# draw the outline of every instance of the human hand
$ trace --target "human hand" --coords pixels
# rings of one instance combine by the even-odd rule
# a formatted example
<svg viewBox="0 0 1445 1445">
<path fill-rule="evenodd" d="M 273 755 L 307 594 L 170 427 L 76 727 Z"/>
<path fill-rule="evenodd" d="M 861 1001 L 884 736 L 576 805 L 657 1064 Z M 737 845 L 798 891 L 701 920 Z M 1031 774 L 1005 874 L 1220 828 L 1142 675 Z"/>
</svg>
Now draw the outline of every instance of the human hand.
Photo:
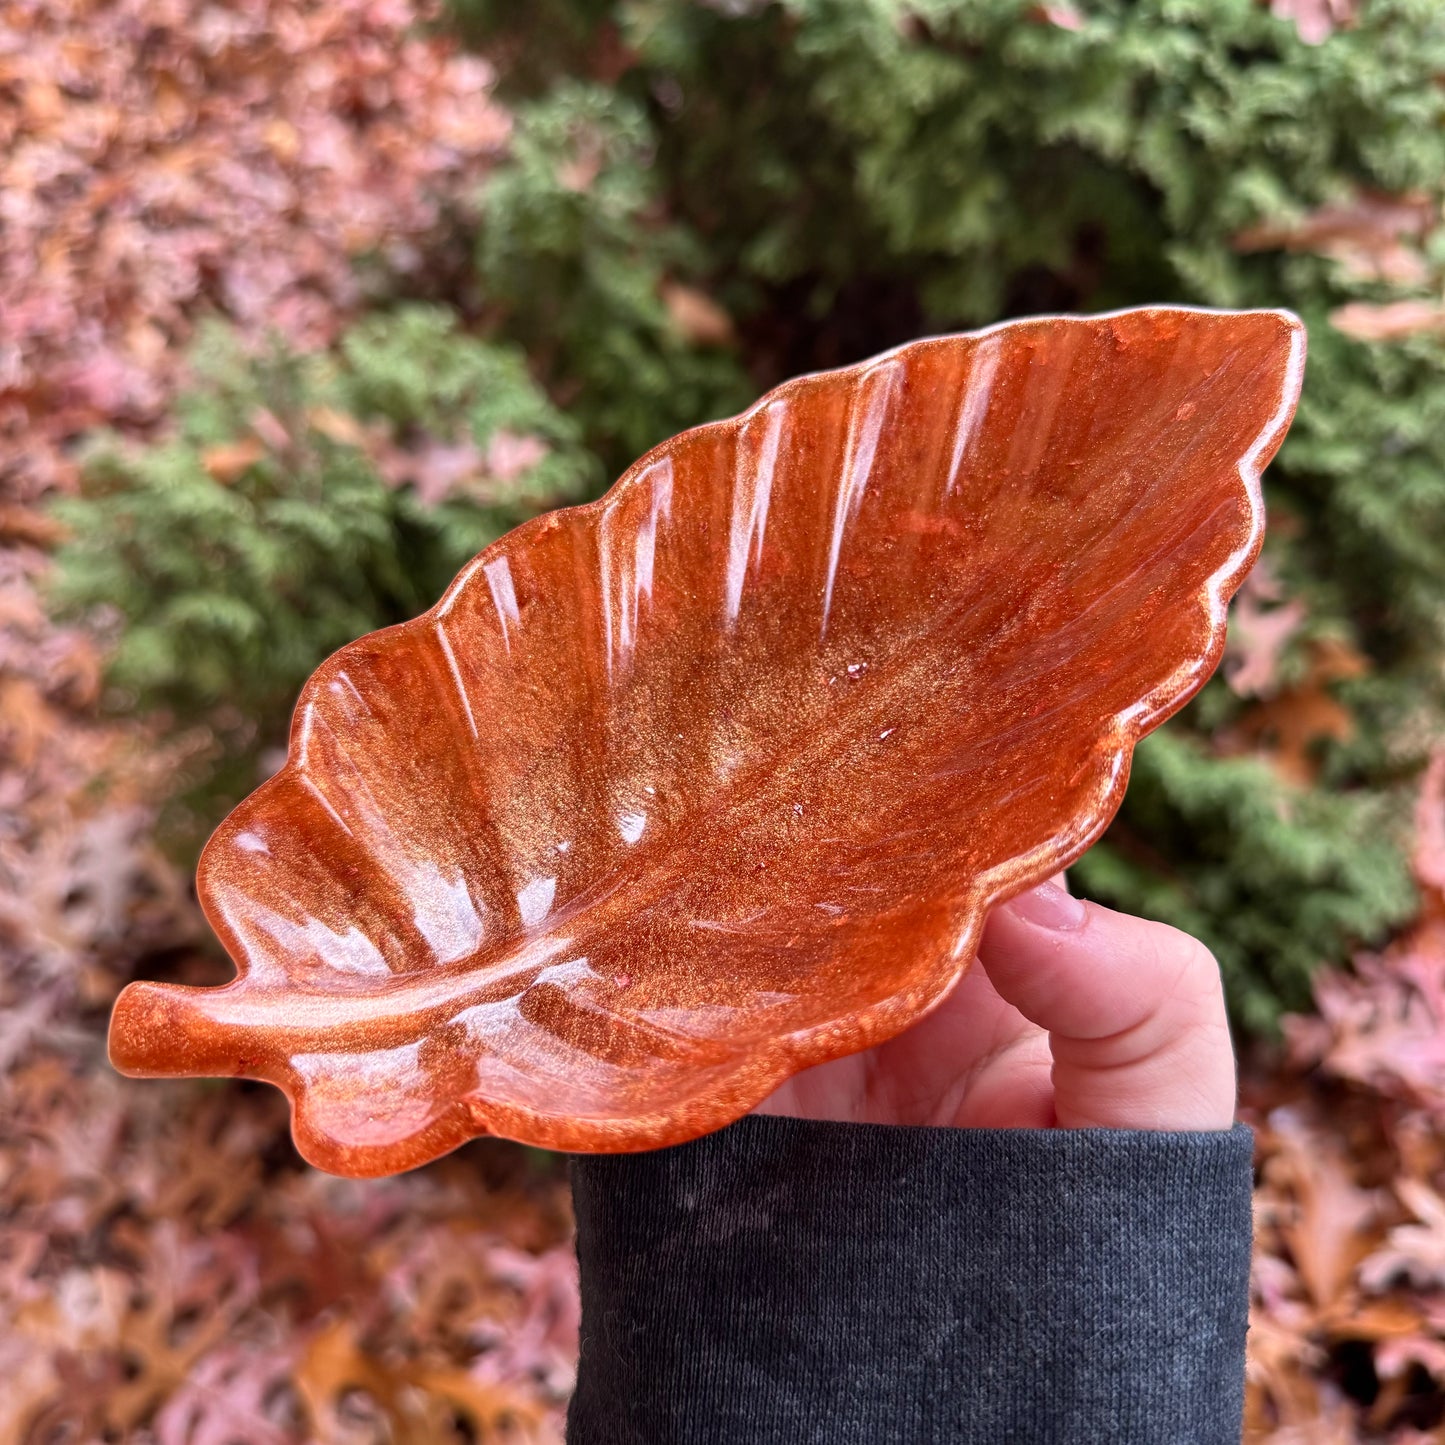
<svg viewBox="0 0 1445 1445">
<path fill-rule="evenodd" d="M 1104 1127 L 1153 1130 L 1222 1130 L 1232 1126 L 1235 1106 L 1235 1066 L 1218 967 L 1205 946 L 1178 930 L 1071 898 L 1059 877 L 992 911 L 984 930 L 977 963 L 933 1012 L 897 1038 L 861 1053 L 814 1067 L 780 1086 L 757 1111 L 815 1119 L 959 1127 Z"/>
</svg>

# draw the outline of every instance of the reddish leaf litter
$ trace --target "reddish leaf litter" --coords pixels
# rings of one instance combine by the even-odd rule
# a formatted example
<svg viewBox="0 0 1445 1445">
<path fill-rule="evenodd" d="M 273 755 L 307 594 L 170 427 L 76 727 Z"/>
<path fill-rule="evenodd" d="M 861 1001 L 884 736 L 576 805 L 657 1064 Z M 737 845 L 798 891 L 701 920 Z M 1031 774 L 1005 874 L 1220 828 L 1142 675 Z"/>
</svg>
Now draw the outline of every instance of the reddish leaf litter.
<svg viewBox="0 0 1445 1445">
<path fill-rule="evenodd" d="M 284 1112 L 267 1093 L 136 1085 L 48 1053 L 10 1071 L 0 1152 L 6 1210 L 0 1240 L 0 1439 L 11 1441 L 125 1439 L 188 1442 L 557 1440 L 576 1355 L 577 1297 L 565 1196 L 558 1181 L 503 1146 L 477 1147 L 417 1174 L 357 1185 L 299 1166 L 286 1143 Z"/>
<path fill-rule="evenodd" d="M 74 486 L 74 445 L 99 424 L 142 436 L 163 425 L 195 323 L 219 315 L 256 337 L 273 328 L 300 346 L 321 345 L 366 304 L 366 276 L 426 270 L 509 133 L 486 66 L 425 29 L 430 10 L 396 0 L 320 4 L 312 0 L 0 0 L 0 1443 L 104 1440 L 220 1445 L 301 1441 L 557 1441 L 576 1360 L 577 1297 L 566 1190 L 554 1166 L 501 1143 L 479 1144 L 424 1172 L 358 1186 L 306 1170 L 291 1151 L 283 1108 L 271 1090 L 120 1081 L 103 1060 L 104 1021 L 119 985 L 138 973 L 214 981 L 225 969 L 207 948 L 189 888 L 152 841 L 153 802 L 192 744 L 161 745 L 143 728 L 99 719 L 100 653 L 93 637 L 48 622 L 37 593 L 57 531 L 42 507 L 48 491 Z"/>
<path fill-rule="evenodd" d="M 221 314 L 252 333 L 274 330 L 303 345 L 323 343 L 363 304 L 367 260 L 393 274 L 421 270 L 449 214 L 462 213 L 509 134 L 508 115 L 489 97 L 490 69 L 424 29 L 434 7 L 405 0 L 242 0 L 227 5 L 189 0 L 0 0 L 0 476 L 23 497 L 62 478 L 67 464 L 56 448 L 91 424 L 151 425 L 163 414 L 193 322 L 201 315 Z"/>
<path fill-rule="evenodd" d="M 104 1019 L 119 984 L 138 974 L 214 981 L 220 974 L 189 893 L 151 839 L 152 801 L 187 749 L 95 718 L 100 658 L 92 638 L 48 623 L 35 592 L 56 532 L 36 502 L 73 482 L 73 444 L 97 424 L 142 435 L 163 424 L 193 324 L 208 315 L 320 345 L 365 304 L 368 269 L 426 271 L 508 134 L 484 65 L 422 29 L 432 12 L 397 0 L 0 0 L 0 1443 L 117 1440 L 184 1445 L 302 1442 L 556 1440 L 576 1358 L 577 1296 L 565 1191 L 555 1170 L 506 1145 L 481 1143 L 396 1180 L 348 1183 L 305 1169 L 291 1152 L 282 1103 L 269 1088 L 123 1082 L 103 1062 Z M 1422 796 L 1418 866 L 1427 907 L 1418 927 L 1383 953 L 1319 982 L 1320 1018 L 1292 1021 L 1286 1047 L 1248 1073 L 1244 1111 L 1260 1133 L 1260 1174 L 1248 1426 L 1257 1443 L 1445 1440 L 1445 762 L 1436 762 Z M 1227 665 L 1285 763 L 1302 755 L 1298 738 L 1339 721 L 1319 714 L 1320 682 L 1356 664 L 1316 648 L 1303 679 L 1278 677 L 1279 657 L 1307 619 L 1263 576 Z M 1344 265 L 1400 279 L 1422 230 L 1412 202 L 1368 198 L 1241 244 L 1327 247 Z M 1350 19 L 1352 0 L 1276 1 L 1311 39 Z M 725 321 L 682 291 L 668 305 L 697 334 L 719 333 Z M 1359 328 L 1435 326 L 1429 315 L 1357 317 Z M 1072 6 L 1043 6 L 1049 24 L 1078 24 Z"/>
<path fill-rule="evenodd" d="M 1248 1439 L 1278 1445 L 1345 1441 L 1445 1442 L 1445 1095 L 1445 759 L 1437 754 L 1424 779 L 1417 811 L 1416 870 L 1425 904 L 1417 924 L 1382 953 L 1360 957 L 1351 973 L 1324 973 L 1315 986 L 1318 1015 L 1288 1019 L 1281 1054 L 1246 1070 L 1243 1115 L 1257 1130 L 1256 1244 L 1250 1341 Z"/>
</svg>

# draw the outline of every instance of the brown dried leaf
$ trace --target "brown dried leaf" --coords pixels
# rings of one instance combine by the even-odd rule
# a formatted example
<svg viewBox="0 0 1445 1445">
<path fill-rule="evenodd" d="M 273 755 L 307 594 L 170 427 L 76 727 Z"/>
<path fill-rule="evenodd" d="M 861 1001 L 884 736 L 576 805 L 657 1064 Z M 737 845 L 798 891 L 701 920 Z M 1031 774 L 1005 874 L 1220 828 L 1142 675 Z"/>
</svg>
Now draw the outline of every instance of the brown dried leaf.
<svg viewBox="0 0 1445 1445">
<path fill-rule="evenodd" d="M 55 517 L 31 507 L 11 504 L 0 504 L 0 542 L 17 543 L 43 548 L 50 548 L 65 540 L 68 534 L 67 529 Z"/>
<path fill-rule="evenodd" d="M 1322 255 L 1337 260 L 1351 278 L 1414 286 L 1422 284 L 1430 274 L 1421 244 L 1440 220 L 1438 205 L 1426 197 L 1413 195 L 1395 197 L 1364 191 L 1351 200 L 1324 205 L 1293 223 L 1255 226 L 1236 235 L 1233 246 L 1241 252 L 1279 249 Z"/>
<path fill-rule="evenodd" d="M 1313 783 L 1319 771 L 1318 746 L 1325 741 L 1347 742 L 1355 735 L 1354 715 L 1327 689 L 1331 683 L 1356 678 L 1368 672 L 1368 659 L 1347 644 L 1336 639 L 1316 639 L 1311 642 L 1309 667 L 1300 683 L 1263 698 L 1241 717 L 1228 741 L 1235 751 L 1247 750 L 1266 757 L 1287 781 L 1305 788 Z"/>
<path fill-rule="evenodd" d="M 469 440 L 451 444 L 426 438 L 415 447 L 405 450 L 390 444 L 374 449 L 373 457 L 384 479 L 392 486 L 412 485 L 422 503 L 433 507 L 446 500 L 452 491 L 468 480 L 478 478 L 484 470 L 484 458 L 477 446 Z"/>
<path fill-rule="evenodd" d="M 21 769 L 33 768 L 54 727 L 54 715 L 40 688 L 30 678 L 12 677 L 0 678 L 0 752 Z"/>
<path fill-rule="evenodd" d="M 372 438 L 366 427 L 355 417 L 328 407 L 316 407 L 307 414 L 307 422 L 315 430 L 338 444 L 364 450 L 370 445 Z"/>
<path fill-rule="evenodd" d="M 1382 1342 L 1374 1352 L 1374 1362 L 1377 1373 L 1385 1379 L 1400 1377 L 1412 1366 L 1417 1366 L 1437 1380 L 1445 1379 L 1445 1343 L 1430 1335 L 1418 1334 Z M 1416 1437 L 1438 1440 L 1438 1436 Z"/>
<path fill-rule="evenodd" d="M 1283 600 L 1278 582 L 1262 559 L 1244 583 L 1232 606 L 1224 666 L 1225 679 L 1237 696 L 1268 696 L 1278 690 L 1277 673 L 1281 656 L 1308 617 L 1308 610 L 1301 600 Z"/>
<path fill-rule="evenodd" d="M 1394 1189 L 1401 1202 L 1417 1222 L 1398 1225 L 1391 1229 L 1384 1245 L 1365 1260 L 1360 1269 L 1360 1279 L 1365 1288 L 1378 1291 L 1403 1279 L 1419 1287 L 1445 1286 L 1445 1200 L 1421 1180 L 1402 1178 L 1394 1182 Z"/>
<path fill-rule="evenodd" d="M 153 1429 L 157 1445 L 292 1445 L 296 1437 L 292 1419 L 294 1390 L 291 1383 L 294 1348 L 258 1349 L 242 1344 L 225 1344 L 200 1359 L 194 1368 L 156 1414 Z"/>
<path fill-rule="evenodd" d="M 485 1440 L 509 1435 L 539 1442 L 557 1440 L 556 1434 L 546 1428 L 546 1415 L 537 1403 L 514 1389 L 486 1382 L 456 1368 L 417 1367 L 405 1372 L 406 1383 L 433 1400 L 448 1405 L 464 1419 L 468 1428 L 468 1438 Z"/>
<path fill-rule="evenodd" d="M 1372 342 L 1385 342 L 1398 340 L 1421 334 L 1435 334 L 1445 329 L 1445 303 L 1425 300 L 1403 300 L 1387 303 L 1351 302 L 1330 312 L 1329 320 L 1336 329 L 1357 340 Z"/>
<path fill-rule="evenodd" d="M 1277 1109 L 1269 1116 L 1264 1173 L 1269 1182 L 1294 1202 L 1292 1214 L 1280 1221 L 1279 1230 L 1307 1294 L 1318 1310 L 1327 1311 L 1340 1307 L 1353 1280 L 1355 1269 L 1366 1253 L 1380 1212 L 1377 1192 L 1360 1188 L 1353 1177 L 1351 1162 L 1336 1141 L 1318 1127 L 1318 1123 L 1292 1109 Z"/>
<path fill-rule="evenodd" d="M 1323 1407 L 1318 1376 L 1325 1359 L 1323 1349 L 1309 1338 L 1307 1332 L 1291 1324 L 1282 1324 L 1265 1312 L 1252 1308 L 1249 1321 L 1246 1385 L 1245 1441 L 1278 1445 L 1293 1433 L 1318 1422 Z"/>
<path fill-rule="evenodd" d="M 1422 778 L 1415 813 L 1415 845 L 1412 859 L 1416 876 L 1432 896 L 1432 903 L 1445 906 L 1445 746 L 1433 752 Z"/>
<path fill-rule="evenodd" d="M 247 470 L 262 460 L 268 454 L 264 445 L 253 436 L 233 443 L 218 444 L 207 448 L 202 454 L 202 464 L 209 476 L 223 485 L 230 485 L 237 481 Z"/>
<path fill-rule="evenodd" d="M 1045 3 L 1031 6 L 1028 13 L 1030 19 L 1070 31 L 1080 31 L 1086 22 L 1084 16 L 1072 5 L 1061 3 Z"/>
<path fill-rule="evenodd" d="M 704 292 L 678 282 L 664 281 L 659 291 L 672 325 L 680 335 L 692 344 L 706 346 L 727 346 L 735 343 L 736 335 L 732 319 L 722 307 Z"/>
<path fill-rule="evenodd" d="M 257 407 L 250 413 L 249 424 L 260 444 L 274 452 L 284 452 L 291 446 L 292 438 L 284 423 L 267 407 Z"/>
<path fill-rule="evenodd" d="M 486 452 L 485 464 L 488 475 L 502 482 L 513 481 L 542 462 L 550 452 L 547 444 L 535 436 L 515 434 L 504 429 L 497 429 L 489 439 Z"/>
<path fill-rule="evenodd" d="M 338 1320 L 320 1330 L 309 1343 L 294 1378 L 314 1431 L 322 1439 L 345 1438 L 347 1407 L 356 1408 L 355 1394 L 360 1391 L 393 1440 L 437 1438 L 445 1422 L 442 1407 L 465 1418 L 471 1439 L 489 1439 L 503 1430 L 520 1425 L 523 1439 L 539 1439 L 547 1417 L 537 1404 L 513 1389 L 482 1381 L 455 1367 L 383 1363 L 364 1348 L 352 1321 Z"/>
<path fill-rule="evenodd" d="M 1357 14 L 1360 0 L 1270 0 L 1270 11 L 1274 16 L 1293 21 L 1301 39 L 1307 45 L 1323 44 L 1336 30 L 1353 24 Z"/>
<path fill-rule="evenodd" d="M 1316 684 L 1288 690 L 1261 703 L 1241 720 L 1236 731 L 1248 749 L 1266 757 L 1286 780 L 1302 788 L 1312 785 L 1319 771 L 1316 745 L 1325 740 L 1348 742 L 1354 735 L 1354 719 L 1346 708 Z"/>
</svg>

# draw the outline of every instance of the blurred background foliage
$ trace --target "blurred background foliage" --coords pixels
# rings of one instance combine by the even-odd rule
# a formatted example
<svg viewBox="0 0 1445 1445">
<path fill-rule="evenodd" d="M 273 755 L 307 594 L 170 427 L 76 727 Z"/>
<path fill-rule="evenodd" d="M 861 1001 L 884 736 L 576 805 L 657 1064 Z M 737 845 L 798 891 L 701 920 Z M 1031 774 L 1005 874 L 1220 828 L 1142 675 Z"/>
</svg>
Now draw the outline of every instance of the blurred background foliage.
<svg viewBox="0 0 1445 1445">
<path fill-rule="evenodd" d="M 1300 417 L 1268 479 L 1272 526 L 1264 564 L 1238 606 L 1227 668 L 1184 715 L 1140 748 L 1124 812 L 1075 875 L 1093 897 L 1179 923 L 1209 941 L 1224 965 L 1237 1021 L 1259 1030 L 1307 998 L 1311 970 L 1381 936 L 1414 907 L 1400 834 L 1401 794 L 1440 728 L 1445 568 L 1445 336 L 1438 300 L 1445 243 L 1436 224 L 1445 180 L 1445 16 L 1431 0 L 1375 0 L 1322 45 L 1255 0 L 1098 0 L 1083 11 L 1004 0 L 729 0 L 454 0 L 442 20 L 493 61 L 514 123 L 504 157 L 478 185 L 475 213 L 432 243 L 447 263 L 374 280 L 371 313 L 321 353 L 241 345 L 215 331 L 198 346 L 172 434 L 142 443 L 92 439 L 82 492 L 58 507 L 69 534 L 50 596 L 62 616 L 95 618 L 114 638 L 111 700 L 215 738 L 178 776 L 171 832 L 189 848 L 274 760 L 299 683 L 341 641 L 425 607 L 469 554 L 531 510 L 595 493 L 641 451 L 683 427 L 731 412 L 786 375 L 855 360 L 910 337 L 1034 312 L 1109 308 L 1152 301 L 1293 307 L 1308 323 L 1312 348 Z"/>
<path fill-rule="evenodd" d="M 1298 421 L 1270 474 L 1267 552 L 1234 605 L 1222 674 L 1139 753 L 1123 813 L 1074 876 L 1093 896 L 1184 925 L 1218 952 L 1245 1040 L 1241 1116 L 1257 1130 L 1256 1224 L 1246 1437 L 1259 1445 L 1445 1441 L 1445 261 L 1445 11 L 1432 0 L 54 0 L 0 0 L 0 1440 L 558 1442 L 574 1374 L 579 1316 L 567 1197 L 558 1162 L 488 1139 L 391 1181 L 337 1181 L 300 1164 L 277 1091 L 241 1081 L 124 1081 L 104 1061 L 105 1018 L 120 986 L 136 976 L 215 984 L 230 973 L 197 911 L 188 869 L 208 828 L 277 764 L 302 680 L 338 644 L 426 608 L 477 548 L 537 510 L 595 495 L 639 453 L 682 427 L 735 411 L 788 374 L 855 361 L 909 337 L 1025 314 L 1159 301 L 1293 307 L 1308 322 L 1311 358 Z"/>
<path fill-rule="evenodd" d="M 517 347 L 466 335 L 446 308 L 418 303 L 355 322 L 329 353 L 299 355 L 277 339 L 249 355 L 224 328 L 204 331 L 192 356 L 192 385 L 176 399 L 172 434 L 142 447 L 100 435 L 86 449 L 83 493 L 57 500 L 54 514 L 69 530 L 51 586 L 51 601 L 63 614 L 92 617 L 111 633 L 110 704 L 121 711 L 162 711 L 175 727 L 203 726 L 210 740 L 176 781 L 173 842 L 192 853 L 223 809 L 272 769 L 299 689 L 322 658 L 362 633 L 410 618 L 433 604 L 462 565 L 497 535 L 538 509 L 577 498 L 600 478 L 597 460 L 580 443 L 578 426 L 548 401 Z"/>
</svg>

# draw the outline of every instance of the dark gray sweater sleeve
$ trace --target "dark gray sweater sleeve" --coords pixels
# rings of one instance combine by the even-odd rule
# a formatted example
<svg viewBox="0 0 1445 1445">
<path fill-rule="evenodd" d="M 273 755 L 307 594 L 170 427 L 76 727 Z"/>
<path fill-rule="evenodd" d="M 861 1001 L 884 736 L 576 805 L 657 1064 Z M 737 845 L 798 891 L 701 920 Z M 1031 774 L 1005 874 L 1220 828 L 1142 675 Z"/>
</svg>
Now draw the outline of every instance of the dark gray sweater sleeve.
<svg viewBox="0 0 1445 1445">
<path fill-rule="evenodd" d="M 924 1129 L 751 1117 L 705 1140 L 648 1154 L 578 1158 L 572 1162 L 582 1286 L 581 1367 L 566 1434 L 571 1445 L 749 1445 L 1103 1442 L 1113 1445 L 1238 1445 L 1241 1429 L 1251 1227 L 1251 1133 L 1243 1127 L 1224 1133 Z"/>
</svg>

